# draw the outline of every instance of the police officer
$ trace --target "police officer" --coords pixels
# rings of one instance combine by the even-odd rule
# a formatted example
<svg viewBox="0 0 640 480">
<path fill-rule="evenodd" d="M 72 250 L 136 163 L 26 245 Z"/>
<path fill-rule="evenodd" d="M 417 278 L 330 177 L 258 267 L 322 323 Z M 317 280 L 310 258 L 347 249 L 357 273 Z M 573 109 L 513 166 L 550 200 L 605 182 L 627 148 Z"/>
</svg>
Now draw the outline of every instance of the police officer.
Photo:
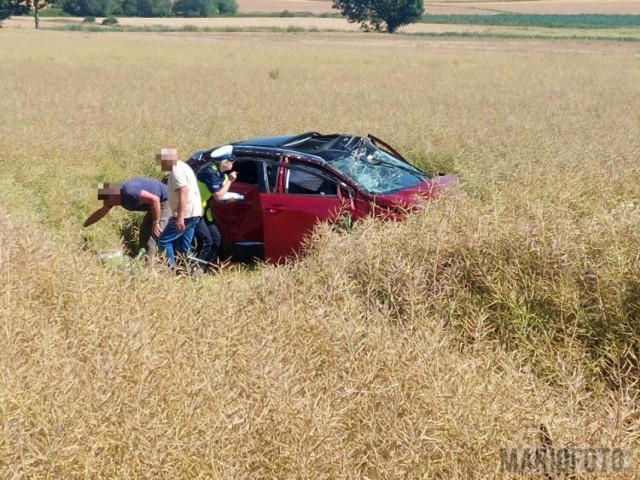
<svg viewBox="0 0 640 480">
<path fill-rule="evenodd" d="M 211 160 L 198 170 L 196 177 L 200 191 L 203 208 L 203 217 L 196 227 L 195 232 L 195 237 L 198 243 L 197 258 L 202 261 L 205 266 L 204 270 L 219 259 L 221 237 L 219 229 L 211 209 L 211 202 L 220 201 L 228 191 L 231 184 L 237 177 L 237 173 L 232 171 L 235 156 L 231 145 L 226 145 L 211 152 L 210 156 Z"/>
</svg>

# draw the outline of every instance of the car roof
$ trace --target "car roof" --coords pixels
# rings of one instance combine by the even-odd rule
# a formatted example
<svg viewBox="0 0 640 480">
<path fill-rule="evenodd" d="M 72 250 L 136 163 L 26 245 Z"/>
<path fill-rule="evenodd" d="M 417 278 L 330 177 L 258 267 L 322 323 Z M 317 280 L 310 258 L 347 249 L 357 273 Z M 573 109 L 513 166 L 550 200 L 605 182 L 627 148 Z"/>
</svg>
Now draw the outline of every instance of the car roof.
<svg viewBox="0 0 640 480">
<path fill-rule="evenodd" d="M 289 134 L 273 136 L 259 137 L 232 143 L 233 145 L 242 146 L 258 146 L 262 147 L 285 148 L 285 146 L 299 139 L 309 138 L 315 135 L 321 135 L 316 132 L 305 132 L 307 133 L 295 134 Z"/>
<path fill-rule="evenodd" d="M 304 156 L 310 160 L 314 159 L 323 163 L 336 155 L 332 155 L 329 149 L 341 138 L 346 142 L 354 138 L 360 138 L 353 135 L 337 134 L 323 134 L 312 131 L 303 133 L 263 137 L 255 138 L 233 143 L 234 147 L 245 148 L 261 148 L 278 150 L 283 151 L 295 152 Z"/>
<path fill-rule="evenodd" d="M 325 164 L 344 151 L 339 145 L 336 150 L 336 142 L 347 143 L 351 140 L 361 138 L 350 134 L 323 134 L 313 131 L 303 133 L 293 134 L 285 134 L 261 137 L 257 137 L 230 143 L 241 152 L 246 153 L 261 151 L 274 153 L 279 152 L 283 153 L 288 152 L 299 155 L 308 161 Z M 192 158 L 209 155 L 217 146 L 204 150 L 200 150 L 192 154 Z"/>
</svg>

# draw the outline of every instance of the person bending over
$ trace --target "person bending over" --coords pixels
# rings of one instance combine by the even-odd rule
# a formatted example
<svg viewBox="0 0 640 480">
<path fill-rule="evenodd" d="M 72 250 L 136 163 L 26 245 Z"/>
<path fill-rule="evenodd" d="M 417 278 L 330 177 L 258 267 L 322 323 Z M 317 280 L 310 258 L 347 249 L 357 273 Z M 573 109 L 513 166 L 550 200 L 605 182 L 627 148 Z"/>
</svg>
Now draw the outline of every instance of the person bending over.
<svg viewBox="0 0 640 480">
<path fill-rule="evenodd" d="M 157 241 L 166 225 L 171 213 L 168 200 L 167 186 L 155 179 L 142 177 L 136 177 L 121 183 L 100 184 L 98 191 L 98 200 L 103 200 L 103 205 L 92 213 L 84 222 L 83 227 L 88 227 L 99 221 L 115 206 L 120 206 L 129 211 L 138 212 L 145 212 L 139 235 L 139 248 L 145 248 L 147 257 L 153 262 L 157 252 Z"/>
</svg>

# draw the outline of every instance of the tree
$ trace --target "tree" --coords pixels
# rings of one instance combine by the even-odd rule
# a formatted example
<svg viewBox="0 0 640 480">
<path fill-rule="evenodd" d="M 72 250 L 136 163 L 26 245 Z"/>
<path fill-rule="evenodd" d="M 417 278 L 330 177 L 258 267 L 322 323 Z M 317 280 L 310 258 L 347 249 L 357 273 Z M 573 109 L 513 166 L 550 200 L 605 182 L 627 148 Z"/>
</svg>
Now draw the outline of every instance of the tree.
<svg viewBox="0 0 640 480">
<path fill-rule="evenodd" d="M 22 3 L 18 0 L 0 0 L 0 22 L 14 15 L 22 15 L 28 12 L 26 5 Z"/>
<path fill-rule="evenodd" d="M 101 17 L 111 16 L 119 5 L 121 3 L 116 0 L 62 0 L 62 10 L 75 16 L 84 17 L 88 16 Z"/>
<path fill-rule="evenodd" d="M 360 23 L 363 30 L 386 31 L 389 33 L 393 33 L 401 26 L 413 23 L 420 19 L 424 11 L 424 0 L 333 0 L 332 8 L 340 10 L 350 23 Z"/>
<path fill-rule="evenodd" d="M 145 17 L 166 17 L 171 15 L 173 5 L 172 0 L 123 0 L 120 6 L 116 9 L 114 13 L 119 15 Z"/>
<path fill-rule="evenodd" d="M 229 14 L 237 12 L 238 6 L 236 0 L 178 0 L 173 6 L 174 15 L 186 17 L 210 17 L 222 14 Z"/>
<path fill-rule="evenodd" d="M 35 27 L 37 30 L 39 27 L 39 10 L 49 4 L 51 0 L 19 0 L 19 3 L 25 6 L 26 12 L 30 12 L 33 7 L 34 11 L 34 15 Z"/>
<path fill-rule="evenodd" d="M 5 19 L 11 16 L 15 16 L 28 14 L 33 8 L 34 10 L 35 29 L 39 29 L 39 10 L 49 4 L 50 0 L 0 0 L 0 22 Z"/>
<path fill-rule="evenodd" d="M 0 0 L 0 28 L 1 26 L 1 22 L 11 16 L 13 12 L 12 4 L 13 3 L 8 0 Z"/>
</svg>

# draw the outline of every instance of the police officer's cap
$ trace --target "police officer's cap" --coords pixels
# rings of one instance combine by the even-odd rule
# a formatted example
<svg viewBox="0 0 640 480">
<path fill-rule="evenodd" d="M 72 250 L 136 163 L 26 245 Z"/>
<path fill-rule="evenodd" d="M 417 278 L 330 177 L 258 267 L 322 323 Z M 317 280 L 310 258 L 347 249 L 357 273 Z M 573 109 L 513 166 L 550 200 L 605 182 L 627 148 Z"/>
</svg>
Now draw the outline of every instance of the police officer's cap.
<svg viewBox="0 0 640 480">
<path fill-rule="evenodd" d="M 212 151 L 210 155 L 211 159 L 215 162 L 219 162 L 225 160 L 234 161 L 236 157 L 233 153 L 233 145 L 226 145 L 216 149 Z"/>
</svg>

